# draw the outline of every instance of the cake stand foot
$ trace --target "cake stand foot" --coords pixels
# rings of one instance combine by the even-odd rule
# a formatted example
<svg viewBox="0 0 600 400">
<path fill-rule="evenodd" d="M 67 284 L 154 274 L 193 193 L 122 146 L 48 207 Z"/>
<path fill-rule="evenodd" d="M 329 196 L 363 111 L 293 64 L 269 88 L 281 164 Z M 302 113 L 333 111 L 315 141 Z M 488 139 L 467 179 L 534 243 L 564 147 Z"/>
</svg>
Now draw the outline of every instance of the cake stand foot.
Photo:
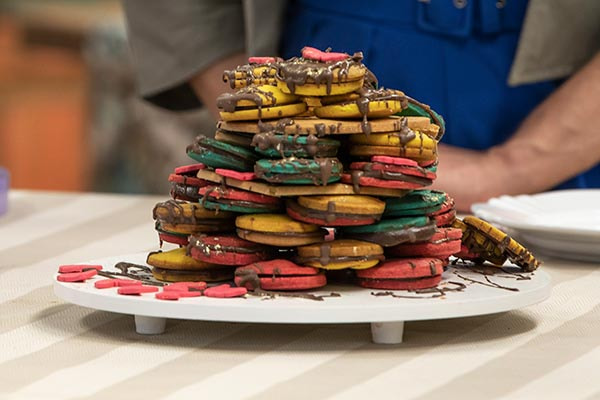
<svg viewBox="0 0 600 400">
<path fill-rule="evenodd" d="M 377 344 L 397 344 L 402 343 L 404 326 L 404 321 L 395 321 L 393 322 L 372 322 L 371 325 L 372 341 Z"/>
<path fill-rule="evenodd" d="M 157 317 L 153 317 L 138 315 L 134 315 L 135 325 L 135 329 L 138 334 L 149 335 L 155 335 L 164 333 L 166 325 L 166 318 Z"/>
</svg>

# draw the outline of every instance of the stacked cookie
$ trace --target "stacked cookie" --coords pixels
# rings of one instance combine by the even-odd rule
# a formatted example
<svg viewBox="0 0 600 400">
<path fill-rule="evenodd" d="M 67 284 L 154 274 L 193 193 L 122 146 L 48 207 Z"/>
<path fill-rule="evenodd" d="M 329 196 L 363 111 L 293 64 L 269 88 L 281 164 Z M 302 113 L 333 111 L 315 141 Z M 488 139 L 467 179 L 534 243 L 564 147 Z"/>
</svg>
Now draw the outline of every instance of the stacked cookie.
<svg viewBox="0 0 600 400">
<path fill-rule="evenodd" d="M 444 120 L 427 106 L 396 90 L 377 88 L 377 79 L 362 63 L 362 56 L 303 48 L 302 57 L 286 60 L 264 57 L 250 59 L 248 64 L 224 73 L 224 79 L 237 92 L 222 94 L 217 100 L 221 116 L 214 139 L 200 135 L 187 149 L 188 155 L 201 164 L 178 169 L 178 174 L 195 173 L 195 177 L 172 177 L 174 199 L 156 206 L 154 214 L 161 239 L 186 247 L 187 251 L 176 249 L 171 251 L 186 268 L 196 264 L 193 270 L 216 271 L 208 279 L 230 279 L 236 267 L 234 283 L 252 290 L 300 290 L 320 287 L 335 275 L 329 271 L 349 270 L 354 281 L 361 286 L 382 289 L 417 289 L 437 286 L 449 257 L 461 251 L 462 229 L 452 226 L 455 220 L 454 202 L 447 194 L 426 189 L 437 177 L 437 143 L 444 133 Z M 166 252 L 151 255 L 147 261 L 157 269 L 156 278 L 176 281 L 174 274 L 161 273 L 165 266 Z M 186 278 L 201 276 L 186 274 Z"/>
</svg>

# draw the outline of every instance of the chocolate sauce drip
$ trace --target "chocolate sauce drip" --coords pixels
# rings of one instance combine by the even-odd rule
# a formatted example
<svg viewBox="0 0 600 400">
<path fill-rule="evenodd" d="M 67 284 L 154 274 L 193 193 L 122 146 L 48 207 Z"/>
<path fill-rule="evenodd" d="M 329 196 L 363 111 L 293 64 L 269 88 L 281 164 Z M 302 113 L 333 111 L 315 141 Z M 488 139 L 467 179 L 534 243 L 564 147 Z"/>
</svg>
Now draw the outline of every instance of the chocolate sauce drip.
<svg viewBox="0 0 600 400">
<path fill-rule="evenodd" d="M 259 114 L 259 119 L 261 118 L 263 103 L 263 98 L 266 98 L 270 105 L 277 105 L 277 100 L 273 93 L 259 88 L 256 86 L 248 86 L 234 93 L 224 93 L 217 97 L 217 107 L 227 112 L 232 112 L 236 111 L 238 102 L 242 100 L 247 100 L 255 103 Z"/>
<path fill-rule="evenodd" d="M 439 129 L 437 141 L 441 139 L 445 132 L 445 124 L 443 120 L 435 113 L 431 109 L 429 105 L 420 102 L 406 95 L 408 102 L 416 105 L 426 111 L 435 124 L 439 126 L 440 130 Z"/>
<path fill-rule="evenodd" d="M 223 82 L 229 82 L 230 88 L 235 89 L 236 80 L 245 80 L 246 86 L 249 86 L 255 83 L 255 81 L 263 82 L 266 84 L 269 80 L 274 79 L 274 74 L 271 73 L 276 69 L 277 63 L 265 63 L 261 64 L 246 64 L 238 66 L 233 70 L 225 70 L 223 74 Z M 241 77 L 242 78 L 236 79 L 236 73 L 240 73 Z"/>
<path fill-rule="evenodd" d="M 334 70 L 338 70 L 336 82 L 347 82 L 349 69 L 353 66 L 357 66 L 365 68 L 362 64 L 363 55 L 360 51 L 352 56 L 340 61 L 329 63 L 320 62 L 301 58 L 292 58 L 277 65 L 277 78 L 285 83 L 292 94 L 294 94 L 297 86 L 301 86 L 307 83 L 313 83 L 317 85 L 325 84 L 327 89 L 326 93 L 331 95 L 331 89 L 334 78 Z"/>
</svg>

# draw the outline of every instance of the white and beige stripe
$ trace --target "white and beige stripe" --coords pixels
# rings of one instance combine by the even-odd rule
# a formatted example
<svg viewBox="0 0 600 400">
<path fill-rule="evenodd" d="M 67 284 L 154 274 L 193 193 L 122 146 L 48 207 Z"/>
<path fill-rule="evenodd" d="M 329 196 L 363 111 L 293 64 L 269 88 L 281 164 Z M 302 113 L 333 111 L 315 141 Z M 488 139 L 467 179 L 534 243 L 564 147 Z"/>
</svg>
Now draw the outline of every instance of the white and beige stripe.
<svg viewBox="0 0 600 400">
<path fill-rule="evenodd" d="M 66 304 L 54 296 L 49 283 L 58 264 L 153 249 L 158 245 L 149 214 L 153 204 L 161 198 L 88 194 L 65 194 L 17 191 L 11 194 L 11 211 L 0 222 L 0 399 L 101 399 L 112 398 L 145 399 L 149 398 L 182 399 L 215 396 L 226 399 L 299 399 L 404 398 L 408 399 L 473 398 L 507 399 L 511 398 L 591 399 L 600 397 L 600 381 L 596 380 L 600 359 L 600 265 L 571 263 L 548 260 L 545 266 L 555 280 L 552 298 L 545 302 L 519 311 L 463 319 L 411 322 L 405 328 L 405 343 L 394 347 L 371 344 L 368 325 L 261 325 L 171 320 L 166 333 L 158 336 L 140 336 L 134 333 L 132 318 Z"/>
</svg>

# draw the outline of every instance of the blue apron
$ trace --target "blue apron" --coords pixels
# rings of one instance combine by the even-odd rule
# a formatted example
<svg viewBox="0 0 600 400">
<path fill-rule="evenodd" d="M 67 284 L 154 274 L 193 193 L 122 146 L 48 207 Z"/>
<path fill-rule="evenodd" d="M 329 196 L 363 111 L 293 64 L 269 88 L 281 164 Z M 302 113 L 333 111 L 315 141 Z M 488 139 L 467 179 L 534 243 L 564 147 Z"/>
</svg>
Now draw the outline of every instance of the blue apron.
<svg viewBox="0 0 600 400">
<path fill-rule="evenodd" d="M 533 109 L 558 87 L 560 82 L 552 81 L 509 87 L 507 81 L 528 2 L 520 0 L 381 0 L 377 1 L 355 0 L 336 1 L 320 0 L 298 0 L 291 3 L 282 42 L 282 55 L 286 58 L 298 55 L 302 47 L 306 45 L 322 49 L 330 47 L 335 51 L 354 52 L 363 50 L 365 63 L 378 77 L 380 86 L 399 89 L 411 96 L 430 105 L 446 119 L 447 127 L 443 143 L 478 150 L 486 149 L 505 141 Z M 600 165 L 560 185 L 559 188 L 600 187 Z"/>
</svg>

